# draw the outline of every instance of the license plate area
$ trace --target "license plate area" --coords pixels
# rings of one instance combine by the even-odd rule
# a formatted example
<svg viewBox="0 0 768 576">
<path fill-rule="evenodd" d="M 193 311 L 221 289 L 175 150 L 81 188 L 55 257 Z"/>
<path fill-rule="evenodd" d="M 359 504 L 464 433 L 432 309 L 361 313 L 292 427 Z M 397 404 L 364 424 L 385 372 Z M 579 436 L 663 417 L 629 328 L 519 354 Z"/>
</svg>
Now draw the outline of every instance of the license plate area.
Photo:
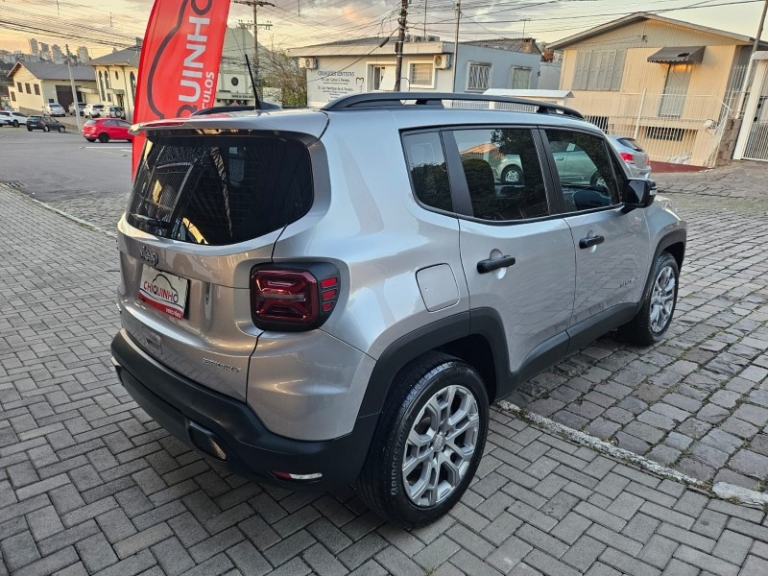
<svg viewBox="0 0 768 576">
<path fill-rule="evenodd" d="M 189 284 L 189 280 L 163 271 L 157 270 L 144 264 L 139 287 L 138 299 L 153 308 L 172 317 L 179 319 L 184 318 Z"/>
</svg>

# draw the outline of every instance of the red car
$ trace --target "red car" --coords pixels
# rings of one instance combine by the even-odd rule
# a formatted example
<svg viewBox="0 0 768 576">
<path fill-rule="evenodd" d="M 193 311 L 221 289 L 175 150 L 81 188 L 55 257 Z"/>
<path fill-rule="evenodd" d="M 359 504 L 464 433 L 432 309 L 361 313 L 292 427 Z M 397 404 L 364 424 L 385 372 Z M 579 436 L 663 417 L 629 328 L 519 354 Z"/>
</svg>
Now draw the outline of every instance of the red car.
<svg viewBox="0 0 768 576">
<path fill-rule="evenodd" d="M 133 136 L 127 132 L 132 124 L 121 119 L 105 118 L 87 120 L 84 125 L 82 130 L 82 134 L 90 143 L 98 140 L 103 143 L 109 142 L 111 139 L 133 141 Z"/>
</svg>

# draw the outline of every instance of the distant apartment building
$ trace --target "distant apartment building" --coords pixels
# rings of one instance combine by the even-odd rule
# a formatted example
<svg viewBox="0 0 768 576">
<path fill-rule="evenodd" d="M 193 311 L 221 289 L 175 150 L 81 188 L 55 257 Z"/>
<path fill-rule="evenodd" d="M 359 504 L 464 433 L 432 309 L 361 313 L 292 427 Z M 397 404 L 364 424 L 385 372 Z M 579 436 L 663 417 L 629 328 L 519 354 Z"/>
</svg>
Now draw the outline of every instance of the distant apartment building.
<svg viewBox="0 0 768 576">
<path fill-rule="evenodd" d="M 58 45 L 53 45 L 51 48 L 52 61 L 57 64 L 65 62 L 64 54 L 61 49 Z"/>
<path fill-rule="evenodd" d="M 31 55 L 36 56 L 34 57 L 39 57 L 39 48 L 38 43 L 35 38 L 30 38 L 29 41 L 30 51 Z"/>
<path fill-rule="evenodd" d="M 88 53 L 88 48 L 84 46 L 80 46 L 77 50 L 77 56 L 78 62 L 85 64 L 90 60 L 89 51 Z"/>
</svg>

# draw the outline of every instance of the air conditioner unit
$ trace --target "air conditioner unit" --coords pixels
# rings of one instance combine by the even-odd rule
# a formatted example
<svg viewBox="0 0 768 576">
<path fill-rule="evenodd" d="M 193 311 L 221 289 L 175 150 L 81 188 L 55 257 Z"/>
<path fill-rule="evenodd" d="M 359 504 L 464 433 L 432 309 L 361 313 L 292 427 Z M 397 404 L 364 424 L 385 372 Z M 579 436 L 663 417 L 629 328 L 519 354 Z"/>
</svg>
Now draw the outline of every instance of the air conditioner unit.
<svg viewBox="0 0 768 576">
<path fill-rule="evenodd" d="M 434 56 L 434 67 L 437 69 L 449 69 L 451 65 L 451 55 L 447 54 L 439 54 Z"/>
<path fill-rule="evenodd" d="M 317 58 L 313 57 L 308 57 L 304 58 L 299 58 L 299 67 L 312 70 L 317 68 Z"/>
</svg>

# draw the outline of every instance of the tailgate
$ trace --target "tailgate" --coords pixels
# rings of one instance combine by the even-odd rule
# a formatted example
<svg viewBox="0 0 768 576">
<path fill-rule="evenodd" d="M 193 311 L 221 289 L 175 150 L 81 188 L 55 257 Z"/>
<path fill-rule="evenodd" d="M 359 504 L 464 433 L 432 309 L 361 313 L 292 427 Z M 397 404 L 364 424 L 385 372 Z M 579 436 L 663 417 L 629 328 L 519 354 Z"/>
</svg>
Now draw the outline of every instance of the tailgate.
<svg viewBox="0 0 768 576">
<path fill-rule="evenodd" d="M 250 275 L 255 265 L 271 262 L 274 243 L 286 225 L 301 218 L 311 207 L 313 196 L 310 160 L 306 145 L 300 141 L 266 135 L 201 135 L 197 133 L 154 134 L 150 131 L 127 211 L 118 228 L 121 271 L 119 294 L 123 327 L 146 352 L 176 372 L 232 397 L 245 400 L 248 380 L 248 364 L 260 333 L 251 320 Z"/>
</svg>

